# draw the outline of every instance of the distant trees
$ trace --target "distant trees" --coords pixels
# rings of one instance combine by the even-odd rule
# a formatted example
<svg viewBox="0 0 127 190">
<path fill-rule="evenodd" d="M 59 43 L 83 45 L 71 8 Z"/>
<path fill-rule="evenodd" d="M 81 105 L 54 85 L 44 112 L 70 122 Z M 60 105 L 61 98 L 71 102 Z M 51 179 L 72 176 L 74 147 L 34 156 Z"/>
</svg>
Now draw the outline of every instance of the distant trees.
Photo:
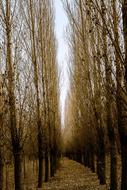
<svg viewBox="0 0 127 190">
<path fill-rule="evenodd" d="M 0 38 L 1 50 L 0 54 L 1 58 L 1 71 L 0 71 L 7 97 L 5 102 L 2 102 L 7 106 L 6 114 L 3 114 L 3 111 L 0 106 L 0 115 L 3 119 L 0 124 L 0 135 L 3 124 L 4 124 L 4 134 L 6 150 L 9 149 L 13 154 L 15 190 L 19 190 L 23 189 L 23 176 L 22 172 L 23 164 L 23 157 L 25 163 L 25 157 L 32 157 L 33 160 L 38 159 L 38 187 L 41 189 L 44 175 L 43 172 L 43 162 L 45 158 L 45 181 L 48 181 L 50 176 L 53 176 L 56 170 L 60 153 L 60 122 L 59 99 L 59 86 L 56 56 L 56 42 L 54 30 L 54 10 L 52 1 L 30 0 L 24 1 L 11 1 L 7 0 L 4 2 L 0 0 L 0 31 L 1 29 Z M 2 171 L 3 160 L 1 158 L 4 156 L 0 154 L 0 169 Z M 2 172 L 0 172 L 0 180 L 2 185 Z M 0 102 L 2 100 L 0 95 Z"/>
<path fill-rule="evenodd" d="M 122 174 L 121 190 L 126 189 L 127 188 L 126 183 L 127 174 L 126 159 L 126 103 L 126 56 L 126 31 L 127 17 L 126 13 L 127 1 L 112 0 L 106 1 L 105 0 L 99 1 L 94 0 L 90 1 L 84 1 L 80 0 L 71 2 L 64 0 L 64 6 L 70 22 L 69 35 L 70 35 L 68 40 L 71 50 L 71 54 L 70 58 L 72 63 L 71 66 L 71 92 L 68 97 L 68 105 L 72 107 L 65 109 L 69 111 L 69 119 L 66 120 L 65 131 L 68 130 L 71 135 L 71 139 L 66 146 L 67 146 L 67 152 L 73 154 L 70 156 L 88 166 L 95 172 L 95 160 L 97 165 L 97 170 L 96 171 L 101 184 L 106 184 L 106 157 L 107 151 L 109 151 L 111 164 L 110 171 L 110 189 L 114 190 L 118 189 L 117 178 L 117 162 L 118 142 L 120 139 L 121 148 Z M 65 132 L 65 139 L 66 137 L 67 132 Z"/>
</svg>

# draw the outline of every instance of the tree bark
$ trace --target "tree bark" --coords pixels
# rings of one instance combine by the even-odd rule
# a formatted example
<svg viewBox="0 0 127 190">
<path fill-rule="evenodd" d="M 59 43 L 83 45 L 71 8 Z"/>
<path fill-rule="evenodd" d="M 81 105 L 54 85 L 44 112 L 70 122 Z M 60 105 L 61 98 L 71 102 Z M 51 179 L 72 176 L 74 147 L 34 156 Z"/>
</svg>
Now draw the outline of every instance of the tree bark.
<svg viewBox="0 0 127 190">
<path fill-rule="evenodd" d="M 48 151 L 46 147 L 45 154 L 45 182 L 48 182 L 49 178 L 49 160 Z"/>
<path fill-rule="evenodd" d="M 94 156 L 94 152 L 92 148 L 90 151 L 90 168 L 93 173 L 95 172 L 95 163 L 94 160 L 95 162 L 94 158 L 95 160 Z"/>
<path fill-rule="evenodd" d="M 40 155 L 39 153 L 39 163 L 38 176 L 38 188 L 41 188 L 42 187 L 43 179 L 43 159 Z"/>
<path fill-rule="evenodd" d="M 39 148 L 38 152 L 39 150 L 38 155 L 39 162 L 38 165 L 39 163 L 38 174 L 38 188 L 41 188 L 42 187 L 43 179 L 43 157 L 42 142 L 42 136 L 39 132 L 38 137 L 38 148 Z"/>
<path fill-rule="evenodd" d="M 122 179 L 121 186 L 121 190 L 123 190 L 127 189 L 127 144 L 122 145 L 124 144 L 121 145 L 121 150 L 122 164 Z"/>
<path fill-rule="evenodd" d="M 98 143 L 97 158 L 97 166 L 98 172 L 97 170 L 99 181 L 100 179 L 100 184 L 102 185 L 106 184 L 106 178 L 105 167 L 106 169 L 105 163 L 105 159 L 106 155 L 105 150 L 104 133 L 104 131 L 103 131 L 104 129 L 98 129 Z"/>
<path fill-rule="evenodd" d="M 7 63 L 8 81 L 8 87 L 9 105 L 9 118 L 10 116 L 9 124 L 11 135 L 12 146 L 13 150 L 14 162 L 14 176 L 15 186 L 15 190 L 20 190 L 22 189 L 21 180 L 21 153 L 20 140 L 18 133 L 16 118 L 16 114 L 15 99 L 15 89 L 13 64 L 12 61 L 12 49 L 11 34 L 12 30 L 11 17 L 11 13 L 10 1 L 8 0 L 6 0 L 6 23 L 5 21 L 6 26 L 6 30 L 7 46 Z"/>
<path fill-rule="evenodd" d="M 39 164 L 38 181 L 38 187 L 41 188 L 42 186 L 43 171 L 42 168 L 43 170 L 43 165 L 42 160 L 43 162 L 42 156 L 43 152 L 42 154 L 42 125 L 40 113 L 40 109 L 39 92 L 39 85 L 38 70 L 37 59 L 36 46 L 35 27 L 35 16 L 33 12 L 33 0 L 29 0 L 30 6 L 31 25 L 31 30 L 32 40 L 31 38 L 32 42 L 32 62 L 34 66 L 34 83 L 36 91 L 36 104 L 37 102 L 36 108 L 37 122 L 36 120 L 38 132 L 38 150 L 39 155 L 38 156 L 39 160 Z"/>
<path fill-rule="evenodd" d="M 0 190 L 3 190 L 3 163 L 2 159 L 1 150 L 0 151 Z"/>
<path fill-rule="evenodd" d="M 21 153 L 18 152 L 14 154 L 14 174 L 15 186 L 15 190 L 22 190 L 22 169 L 21 165 L 22 165 L 21 157 Z"/>
<path fill-rule="evenodd" d="M 121 186 L 121 190 L 123 190 L 127 189 L 127 121 L 126 100 L 123 99 L 124 103 L 118 105 L 118 108 L 120 108 L 118 111 L 120 110 L 119 126 L 120 139 L 121 143 L 121 152 L 122 168 L 122 173 Z M 125 72 L 124 78 L 125 88 L 126 93 L 127 91 L 127 0 L 123 0 L 122 8 L 123 18 L 123 28 L 124 36 L 125 52 L 125 58 L 124 62 Z M 120 95 L 119 97 L 121 97 Z"/>
<path fill-rule="evenodd" d="M 111 161 L 110 172 L 110 190 L 117 190 L 117 185 L 118 187 L 117 180 L 117 159 L 116 146 L 113 141 L 112 144 L 110 141 L 110 161 L 111 159 L 110 163 Z"/>
</svg>

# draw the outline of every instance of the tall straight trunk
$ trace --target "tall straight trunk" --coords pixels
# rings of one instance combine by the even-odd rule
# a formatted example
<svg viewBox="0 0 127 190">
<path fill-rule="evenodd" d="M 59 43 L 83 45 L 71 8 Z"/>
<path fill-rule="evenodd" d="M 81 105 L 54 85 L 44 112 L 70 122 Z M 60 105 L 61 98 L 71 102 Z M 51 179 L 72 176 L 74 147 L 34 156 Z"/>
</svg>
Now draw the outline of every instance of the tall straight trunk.
<svg viewBox="0 0 127 190">
<path fill-rule="evenodd" d="M 53 151 L 53 155 L 54 169 L 54 173 L 55 173 L 58 167 L 58 158 L 57 151 L 54 145 Z"/>
<path fill-rule="evenodd" d="M 97 170 L 99 181 L 100 179 L 100 184 L 102 185 L 106 184 L 106 170 L 105 172 L 106 164 L 106 155 L 105 148 L 104 133 L 103 128 L 99 128 L 98 131 L 98 141 L 97 156 L 97 168 L 98 172 Z"/>
<path fill-rule="evenodd" d="M 111 67 L 110 64 L 112 63 L 109 63 L 107 57 L 105 57 L 105 61 L 106 77 L 106 106 L 107 122 L 107 127 L 109 140 L 110 146 L 110 161 L 111 159 L 110 168 L 110 190 L 117 190 L 117 157 L 115 137 L 115 133 L 113 121 L 112 112 L 115 112 L 113 111 L 111 106 L 113 102 L 114 101 L 111 93 L 112 83 Z M 106 56 L 107 54 L 107 45 L 106 40 L 104 46 L 104 52 Z"/>
<path fill-rule="evenodd" d="M 119 100 L 118 110 L 118 114 L 120 110 L 119 122 L 118 126 L 119 126 L 120 139 L 121 143 L 121 151 L 122 169 L 122 173 L 121 186 L 121 190 L 123 190 L 127 189 L 127 115 L 126 108 L 127 110 L 126 103 L 126 98 L 125 96 L 125 101 L 123 98 L 124 103 L 121 104 Z M 125 58 L 124 63 L 125 73 L 124 78 L 125 90 L 127 94 L 127 0 L 123 0 L 122 4 L 123 22 L 124 41 L 125 47 Z M 121 97 L 120 95 L 119 94 L 117 95 Z"/>
<path fill-rule="evenodd" d="M 22 165 L 21 157 L 21 153 L 19 152 L 18 154 L 18 152 L 14 154 L 14 170 L 15 184 L 15 190 L 22 190 L 22 170 L 21 163 Z"/>
<path fill-rule="evenodd" d="M 126 90 L 127 92 L 127 0 L 123 0 L 122 10 L 123 16 L 123 26 L 124 38 L 125 52 L 125 58 L 124 62 L 125 70 L 125 77 L 124 75 L 125 79 Z"/>
<path fill-rule="evenodd" d="M 2 150 L 1 141 L 0 143 L 0 190 L 3 190 L 3 169 L 4 165 L 2 155 Z M 2 124 L 3 121 L 2 120 L 2 112 L 1 114 L 2 110 L 0 110 L 0 135 L 2 135 L 1 131 L 2 127 L 3 122 Z M 1 104 L 1 100 L 0 102 Z M 0 96 L 0 98 L 1 98 L 1 97 Z"/>
<path fill-rule="evenodd" d="M 113 84 L 112 77 L 112 63 L 113 62 L 109 61 L 108 56 L 107 37 L 105 25 L 106 16 L 106 12 L 104 12 L 103 15 L 102 19 L 103 23 L 103 47 L 104 61 L 105 65 L 106 83 L 106 111 L 107 127 L 109 140 L 110 146 L 110 158 L 111 162 L 110 167 L 110 190 L 117 190 L 117 165 L 115 141 L 115 133 L 114 129 L 113 120 L 114 119 L 112 116 L 114 111 L 111 106 L 112 106 L 113 101 L 112 88 L 112 82 Z M 102 11 L 105 7 L 105 5 L 104 0 L 102 0 Z"/>
<path fill-rule="evenodd" d="M 110 146 L 110 190 L 117 190 L 118 186 L 117 181 L 117 152 L 116 147 L 115 134 L 114 127 L 112 121 L 113 118 L 110 117 L 112 116 L 108 114 L 111 114 L 110 110 L 110 106 L 109 105 L 110 101 L 108 98 L 107 102 L 108 100 L 107 105 L 108 103 L 107 110 L 107 122 L 108 134 Z"/>
<path fill-rule="evenodd" d="M 77 153 L 77 162 L 82 163 L 82 154 L 80 150 L 78 150 Z"/>
<path fill-rule="evenodd" d="M 46 147 L 46 150 L 45 150 L 45 182 L 48 182 L 49 179 L 49 155 L 48 155 L 48 148 Z M 46 145 L 47 146 L 47 145 Z"/>
<path fill-rule="evenodd" d="M 2 160 L 1 150 L 0 150 L 0 190 L 3 190 L 3 160 Z M 1 149 L 1 148 L 0 148 Z"/>
<path fill-rule="evenodd" d="M 58 165 L 58 147 L 57 149 L 58 145 L 57 147 L 57 141 L 56 140 L 57 136 L 55 124 L 54 125 L 53 131 L 54 129 L 53 136 L 53 152 L 54 166 L 54 174 L 56 172 Z M 55 119 L 55 113 L 54 115 L 54 119 Z M 55 121 L 56 120 L 54 120 L 54 121 Z"/>
<path fill-rule="evenodd" d="M 86 147 L 84 152 L 83 161 L 83 162 L 85 166 L 90 168 L 91 170 L 92 168 L 92 164 L 93 166 L 92 159 L 91 155 L 92 157 L 90 148 Z"/>
<path fill-rule="evenodd" d="M 38 137 L 38 149 L 39 157 L 38 155 L 39 160 L 39 164 L 38 181 L 38 187 L 41 188 L 42 186 L 43 171 L 42 168 L 43 164 L 42 163 L 43 159 L 41 158 L 43 153 L 42 152 L 42 124 L 40 114 L 40 109 L 39 92 L 39 83 L 38 74 L 37 57 L 36 50 L 35 33 L 35 20 L 34 16 L 35 16 L 33 12 L 33 0 L 29 0 L 30 6 L 31 25 L 31 36 L 32 44 L 31 42 L 32 46 L 32 62 L 34 66 L 34 83 L 36 91 L 36 102 L 37 104 L 36 109 L 37 121 Z"/>
<path fill-rule="evenodd" d="M 104 151 L 101 151 L 100 155 L 99 153 L 97 160 L 98 158 L 98 163 L 97 161 L 98 165 L 97 168 L 98 166 L 98 171 L 97 174 L 98 172 L 98 177 L 100 181 L 101 186 L 102 185 L 106 184 L 105 170 L 105 157 L 104 153 L 101 153 Z"/>
<path fill-rule="evenodd" d="M 90 168 L 92 172 L 95 172 L 95 158 L 93 149 L 91 149 L 90 152 Z"/>
<path fill-rule="evenodd" d="M 43 179 L 43 159 L 42 144 L 42 137 L 39 133 L 38 136 L 38 149 L 39 147 L 38 153 L 38 157 L 39 161 L 38 166 L 39 164 L 38 171 L 38 188 L 41 188 L 42 187 Z"/>
<path fill-rule="evenodd" d="M 127 189 L 127 144 L 122 145 L 124 144 L 121 145 L 121 150 L 122 164 L 122 179 L 121 186 L 121 190 L 123 190 Z"/>
<path fill-rule="evenodd" d="M 117 181 L 117 158 L 116 143 L 115 145 L 114 141 L 110 141 L 110 160 L 111 164 L 110 169 L 110 190 L 117 190 L 118 186 Z"/>
<path fill-rule="evenodd" d="M 86 168 L 88 165 L 88 154 L 86 149 L 85 149 L 83 158 L 83 162 Z"/>
<path fill-rule="evenodd" d="M 50 159 L 50 176 L 53 177 L 55 172 L 54 171 L 54 156 L 52 151 L 51 150 Z"/>
<path fill-rule="evenodd" d="M 41 188 L 42 187 L 43 179 L 43 159 L 40 155 L 39 153 L 39 159 L 38 157 L 39 161 L 38 175 L 38 188 Z"/>
<path fill-rule="evenodd" d="M 51 176 L 52 177 L 53 177 L 55 173 L 56 167 L 56 152 L 55 154 L 56 150 L 52 147 L 55 145 L 53 145 L 50 150 L 51 151 L 50 158 L 50 170 L 51 174 L 50 172 Z M 54 142 L 53 141 L 53 143 L 54 143 Z"/>
<path fill-rule="evenodd" d="M 121 155 L 122 169 L 121 184 L 121 190 L 123 190 L 127 189 L 127 128 L 126 130 L 127 124 L 127 119 L 125 117 L 123 110 L 120 110 L 121 109 L 121 106 L 119 105 L 120 106 L 119 111 L 120 111 L 119 114 L 118 120 L 119 124 L 118 123 L 120 137 L 121 149 Z"/>
<path fill-rule="evenodd" d="M 24 154 L 23 163 L 23 174 L 25 180 L 26 177 L 26 156 Z"/>
<path fill-rule="evenodd" d="M 114 125 L 112 121 L 114 118 L 112 116 L 112 112 L 115 111 L 111 109 L 111 103 L 113 102 L 113 98 L 111 94 L 112 93 L 108 91 L 111 90 L 112 79 L 111 72 L 111 67 L 108 67 L 108 66 L 109 63 L 107 61 L 105 66 L 106 68 L 106 92 L 107 90 L 106 97 L 106 107 L 107 111 L 106 109 L 107 115 L 107 124 L 108 134 L 110 146 L 110 162 L 111 160 L 110 165 L 110 190 L 117 190 L 117 154 L 116 147 L 115 136 Z"/>
<path fill-rule="evenodd" d="M 9 184 L 8 186 L 9 182 L 9 178 L 8 180 L 9 176 L 9 165 L 7 164 L 6 163 L 5 168 L 6 172 L 5 170 L 6 179 L 6 183 L 5 181 L 6 186 L 5 184 L 6 190 L 9 190 Z"/>
<path fill-rule="evenodd" d="M 22 149 L 20 145 L 20 138 L 22 138 L 18 136 L 18 132 L 16 120 L 16 116 L 15 99 L 15 93 L 14 74 L 12 59 L 12 49 L 11 34 L 12 30 L 11 17 L 11 13 L 10 15 L 11 10 L 10 5 L 10 1 L 8 0 L 6 0 L 6 17 L 5 22 L 6 26 L 6 30 L 7 48 L 7 63 L 8 81 L 8 87 L 9 105 L 9 111 L 10 117 L 9 126 L 11 133 L 11 138 L 13 151 L 14 161 L 14 176 L 15 186 L 15 190 L 20 190 L 22 189 L 21 180 L 21 159 L 20 161 L 21 151 Z"/>
</svg>

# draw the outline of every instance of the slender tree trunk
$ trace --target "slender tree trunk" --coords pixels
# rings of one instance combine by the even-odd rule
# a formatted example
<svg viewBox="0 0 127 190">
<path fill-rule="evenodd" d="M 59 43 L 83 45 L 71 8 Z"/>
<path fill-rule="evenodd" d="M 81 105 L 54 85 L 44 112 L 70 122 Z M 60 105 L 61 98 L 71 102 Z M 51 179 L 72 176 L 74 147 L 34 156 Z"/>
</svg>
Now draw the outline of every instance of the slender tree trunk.
<svg viewBox="0 0 127 190">
<path fill-rule="evenodd" d="M 11 138 L 13 151 L 14 161 L 14 170 L 15 186 L 15 190 L 20 190 L 22 189 L 21 180 L 21 155 L 20 138 L 19 140 L 17 125 L 16 120 L 16 116 L 15 99 L 15 91 L 14 74 L 14 70 L 12 60 L 12 49 L 11 34 L 12 30 L 11 15 L 10 11 L 11 13 L 10 1 L 8 0 L 6 0 L 6 29 L 7 47 L 7 63 L 8 81 L 8 87 L 9 105 L 9 110 L 10 118 L 9 125 L 11 133 Z"/>
<path fill-rule="evenodd" d="M 121 190 L 126 190 L 127 188 L 127 144 L 122 145 L 124 144 L 121 145 L 121 150 L 122 164 L 122 179 L 121 186 Z"/>
<path fill-rule="evenodd" d="M 42 187 L 43 179 L 43 160 L 42 156 L 40 156 L 42 154 L 39 154 L 39 163 L 38 174 L 38 188 L 41 188 Z"/>
<path fill-rule="evenodd" d="M 107 111 L 106 109 L 107 115 L 107 124 L 108 134 L 110 146 L 110 162 L 111 160 L 110 165 L 110 190 L 117 190 L 117 154 L 116 150 L 115 135 L 114 126 L 113 122 L 112 122 L 114 118 L 112 116 L 112 112 L 114 112 L 115 111 L 111 109 L 111 103 L 113 103 L 113 98 L 110 91 L 109 93 L 109 89 L 111 92 L 111 88 L 113 87 L 109 86 L 112 84 L 111 67 L 109 66 L 108 68 L 109 63 L 106 63 L 105 68 L 106 66 L 106 92 L 107 90 L 106 97 L 106 107 Z"/>
<path fill-rule="evenodd" d="M 93 148 L 91 146 L 90 155 L 90 168 L 92 172 L 95 172 L 95 160 Z"/>
<path fill-rule="evenodd" d="M 9 184 L 8 186 L 9 182 L 9 171 L 8 164 L 6 164 L 5 166 L 6 172 L 5 170 L 6 176 L 6 190 L 9 190 Z"/>
<path fill-rule="evenodd" d="M 78 150 L 77 153 L 77 162 L 82 163 L 82 155 L 80 150 Z"/>
<path fill-rule="evenodd" d="M 49 156 L 48 156 L 48 148 L 46 147 L 46 150 L 45 150 L 45 182 L 48 182 L 49 179 Z M 47 145 L 46 145 L 47 146 Z"/>
<path fill-rule="evenodd" d="M 0 143 L 0 190 L 3 190 L 3 169 L 4 165 L 2 155 L 2 150 L 1 141 Z M 3 123 L 2 119 L 2 116 L 1 111 L 3 110 L 0 110 L 0 135 L 2 135 L 1 132 L 2 126 L 2 121 Z M 0 102 L 1 104 L 1 100 Z M 0 98 L 1 98 L 1 97 L 0 96 Z"/>
<path fill-rule="evenodd" d="M 39 92 L 39 85 L 38 70 L 37 59 L 36 46 L 35 27 L 35 16 L 33 12 L 33 0 L 29 0 L 30 6 L 31 25 L 31 29 L 32 45 L 32 62 L 34 66 L 34 83 L 36 91 L 36 104 L 37 102 L 36 110 L 37 120 L 38 136 L 38 144 L 39 156 L 38 154 L 39 160 L 39 164 L 38 181 L 38 187 L 41 188 L 42 186 L 43 170 L 43 162 L 42 162 L 43 160 L 42 153 L 43 155 L 42 150 L 42 125 L 40 113 L 40 109 Z"/>
<path fill-rule="evenodd" d="M 123 104 L 118 105 L 118 108 L 120 108 L 120 117 L 121 117 L 119 121 L 119 129 L 121 145 L 121 152 L 122 168 L 122 173 L 121 186 L 121 190 L 123 190 L 127 189 L 127 122 L 126 103 L 126 99 L 123 106 Z M 127 93 L 127 0 L 123 0 L 122 5 L 123 21 L 123 28 L 124 36 L 125 52 L 125 58 L 124 62 L 125 70 L 124 80 L 125 84 L 125 90 Z M 119 115 L 119 111 L 118 109 L 118 113 Z"/>
<path fill-rule="evenodd" d="M 83 160 L 85 167 L 89 166 L 88 165 L 88 155 L 86 150 L 85 149 Z"/>
<path fill-rule="evenodd" d="M 51 177 L 53 177 L 55 173 L 55 151 L 54 153 L 52 149 L 50 157 L 50 171 Z"/>
<path fill-rule="evenodd" d="M 99 177 L 98 175 L 100 182 L 101 186 L 102 185 L 106 184 L 105 171 L 105 156 L 102 152 L 102 154 L 98 156 L 98 171 Z"/>
<path fill-rule="evenodd" d="M 53 177 L 54 175 L 54 169 L 53 166 L 54 168 L 53 163 L 54 165 L 53 160 L 53 155 L 51 151 L 50 158 L 50 176 Z"/>
<path fill-rule="evenodd" d="M 110 140 L 110 160 L 111 164 L 110 169 L 110 190 L 117 190 L 117 156 L 116 145 L 113 141 L 111 142 Z"/>
<path fill-rule="evenodd" d="M 102 185 L 106 184 L 106 176 L 105 167 L 106 169 L 105 163 L 106 165 L 105 160 L 106 156 L 105 149 L 104 134 L 103 130 L 105 129 L 97 129 L 99 130 L 98 143 L 97 158 L 97 165 L 98 163 L 97 167 L 98 171 L 97 174 L 98 172 L 98 177 L 100 181 L 101 186 Z"/>
<path fill-rule="evenodd" d="M 22 169 L 21 165 L 22 165 L 21 157 L 21 153 L 17 153 L 19 152 L 15 153 L 14 154 L 14 172 L 15 186 L 15 190 L 22 190 Z"/>
<path fill-rule="evenodd" d="M 1 150 L 0 151 L 0 190 L 3 190 L 3 163 L 2 159 Z M 0 147 L 0 149 L 1 149 L 1 148 Z"/>
<path fill-rule="evenodd" d="M 110 158 L 111 162 L 110 169 L 110 190 L 117 190 L 117 160 L 115 142 L 115 135 L 113 121 L 114 118 L 112 116 L 114 111 L 111 106 L 112 106 L 114 99 L 113 101 L 112 88 L 112 82 L 113 84 L 112 77 L 112 63 L 113 62 L 109 61 L 108 56 L 107 37 L 106 30 L 105 26 L 106 14 L 104 11 L 102 19 L 103 23 L 103 49 L 104 59 L 106 75 L 106 103 L 107 125 L 108 134 L 110 146 Z M 103 0 L 102 1 L 102 11 L 105 7 L 105 5 Z"/>
<path fill-rule="evenodd" d="M 41 188 L 42 187 L 43 179 L 43 159 L 42 144 L 42 138 L 41 134 L 38 134 L 38 144 L 39 150 L 38 157 L 39 161 L 38 165 L 39 163 L 38 172 L 38 188 Z"/>
<path fill-rule="evenodd" d="M 24 154 L 23 163 L 23 168 L 24 180 L 26 177 L 26 158 Z"/>
</svg>

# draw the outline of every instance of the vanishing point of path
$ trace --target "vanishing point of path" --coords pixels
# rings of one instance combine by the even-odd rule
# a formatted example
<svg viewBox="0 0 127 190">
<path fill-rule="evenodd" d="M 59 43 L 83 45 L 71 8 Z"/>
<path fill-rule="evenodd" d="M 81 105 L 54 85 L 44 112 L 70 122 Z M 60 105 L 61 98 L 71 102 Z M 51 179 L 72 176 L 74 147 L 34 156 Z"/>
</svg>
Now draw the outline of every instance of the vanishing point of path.
<svg viewBox="0 0 127 190">
<path fill-rule="evenodd" d="M 56 177 L 51 178 L 51 180 L 47 183 L 45 183 L 43 189 L 46 190 L 107 190 L 106 186 L 100 186 L 99 183 L 98 179 L 96 174 L 92 173 L 88 168 L 86 168 L 82 165 L 74 161 L 65 158 L 63 159 L 62 159 L 60 168 L 57 172 L 55 176 Z"/>
</svg>

